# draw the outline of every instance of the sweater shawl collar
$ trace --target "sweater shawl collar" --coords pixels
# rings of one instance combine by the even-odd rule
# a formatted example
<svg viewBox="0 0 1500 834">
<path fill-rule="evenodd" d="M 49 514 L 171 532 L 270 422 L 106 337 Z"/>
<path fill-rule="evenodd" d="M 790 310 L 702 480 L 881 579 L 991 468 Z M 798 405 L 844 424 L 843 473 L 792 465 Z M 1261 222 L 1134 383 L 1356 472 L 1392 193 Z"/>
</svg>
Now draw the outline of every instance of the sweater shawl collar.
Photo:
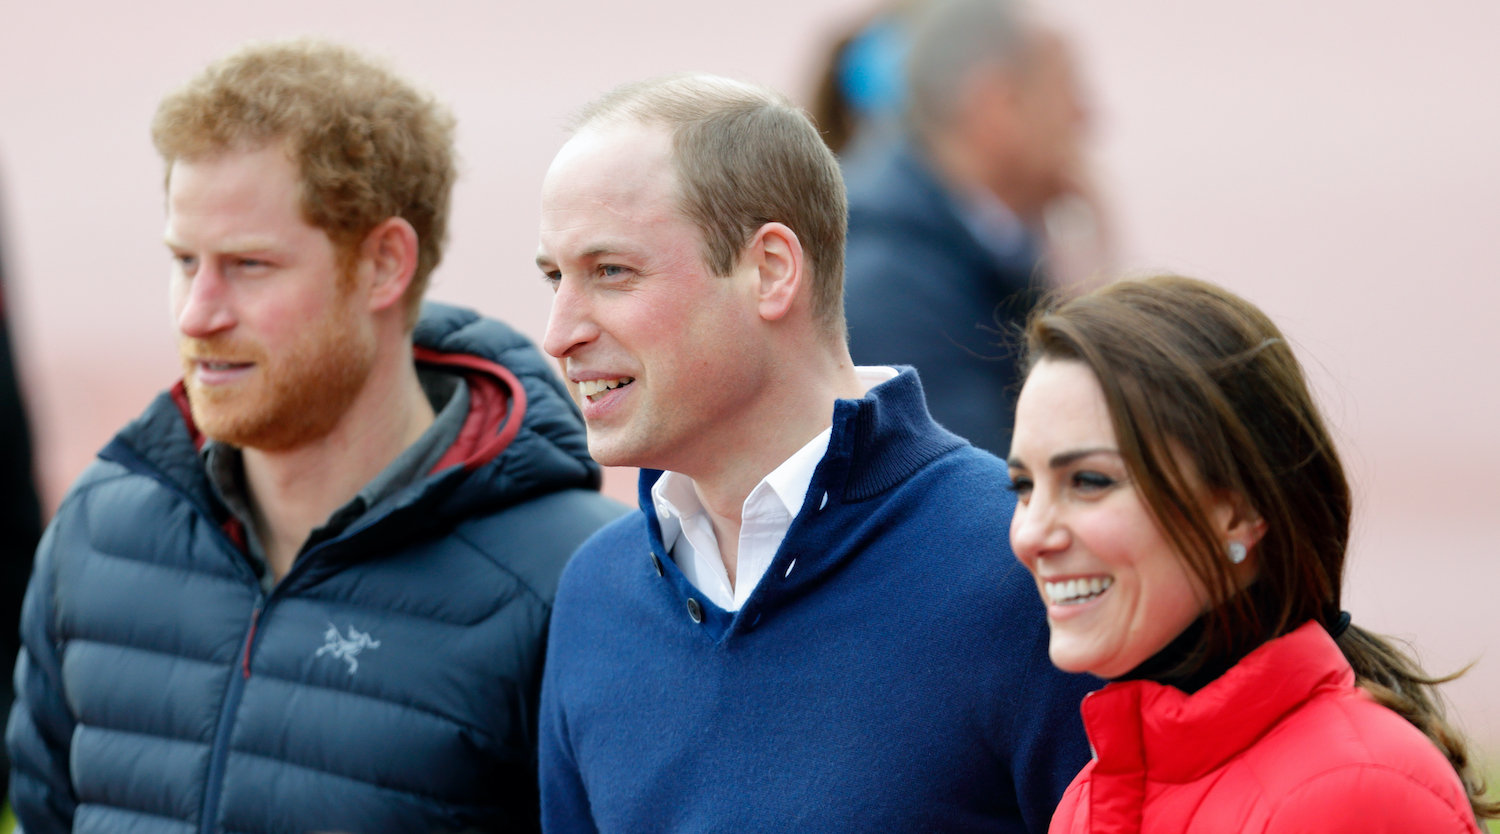
<svg viewBox="0 0 1500 834">
<path fill-rule="evenodd" d="M 639 503 L 645 518 L 650 549 L 679 595 L 696 600 L 704 628 L 716 642 L 739 628 L 753 628 L 765 613 L 814 589 L 879 531 L 862 529 L 861 525 L 879 505 L 874 499 L 903 484 L 923 467 L 968 442 L 937 425 L 929 415 L 916 370 L 903 366 L 896 377 L 872 388 L 862 400 L 841 399 L 834 402 L 831 434 L 827 453 L 817 466 L 802 505 L 766 574 L 738 612 L 726 612 L 711 603 L 685 579 L 665 549 L 650 490 L 663 473 L 657 470 L 642 469 L 638 487 Z"/>
<path fill-rule="evenodd" d="M 1096 754 L 1092 778 L 1090 817 L 1094 831 L 1137 831 L 1147 782 L 1181 784 L 1199 780 L 1254 744 L 1286 716 L 1319 693 L 1352 688 L 1355 676 L 1345 657 L 1320 624 L 1310 621 L 1288 634 L 1263 644 L 1219 678 L 1191 696 L 1174 687 L 1143 680 L 1113 683 L 1086 697 L 1082 706 L 1085 727 Z"/>
</svg>

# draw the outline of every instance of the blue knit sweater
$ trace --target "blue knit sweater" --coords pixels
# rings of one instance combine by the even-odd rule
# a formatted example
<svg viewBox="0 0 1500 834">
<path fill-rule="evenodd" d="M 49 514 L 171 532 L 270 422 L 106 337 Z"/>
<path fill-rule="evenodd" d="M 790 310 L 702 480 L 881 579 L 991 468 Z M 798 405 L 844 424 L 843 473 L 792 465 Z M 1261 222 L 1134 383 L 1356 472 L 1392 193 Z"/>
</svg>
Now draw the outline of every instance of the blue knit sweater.
<svg viewBox="0 0 1500 834">
<path fill-rule="evenodd" d="M 927 413 L 915 372 L 908 370 L 863 398 L 836 402 L 829 450 L 815 472 L 806 500 L 767 573 L 739 612 L 722 612 L 688 583 L 664 550 L 655 516 L 644 511 L 615 521 L 584 544 L 563 575 L 556 599 L 544 683 L 539 735 L 544 830 L 551 832 L 952 832 L 1043 831 L 1065 786 L 1090 757 L 1077 705 L 1099 680 L 1059 673 L 1047 659 L 1047 626 L 1034 584 L 1006 546 L 1013 499 L 1002 463 L 935 425 Z M 650 508 L 649 491 L 659 472 L 641 475 L 641 505 Z"/>
</svg>

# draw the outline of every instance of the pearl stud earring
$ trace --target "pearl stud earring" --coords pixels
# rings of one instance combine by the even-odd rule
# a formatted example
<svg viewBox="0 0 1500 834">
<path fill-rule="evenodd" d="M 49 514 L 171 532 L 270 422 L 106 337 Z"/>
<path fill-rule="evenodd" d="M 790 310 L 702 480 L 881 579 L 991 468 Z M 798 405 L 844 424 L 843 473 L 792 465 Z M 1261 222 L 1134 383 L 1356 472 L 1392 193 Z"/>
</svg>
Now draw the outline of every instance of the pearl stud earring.
<svg viewBox="0 0 1500 834">
<path fill-rule="evenodd" d="M 1247 548 L 1243 543 L 1236 541 L 1232 541 L 1228 543 L 1228 560 L 1233 564 L 1237 565 L 1243 563 L 1247 557 Z"/>
</svg>

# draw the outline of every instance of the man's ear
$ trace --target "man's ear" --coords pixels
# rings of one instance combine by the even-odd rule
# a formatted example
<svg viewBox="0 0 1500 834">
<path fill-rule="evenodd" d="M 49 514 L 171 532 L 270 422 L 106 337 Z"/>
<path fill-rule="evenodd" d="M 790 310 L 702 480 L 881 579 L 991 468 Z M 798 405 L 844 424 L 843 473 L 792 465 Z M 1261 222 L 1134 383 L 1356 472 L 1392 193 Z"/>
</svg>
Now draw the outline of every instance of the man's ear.
<svg viewBox="0 0 1500 834">
<path fill-rule="evenodd" d="M 747 247 L 745 255 L 756 271 L 756 294 L 759 315 L 764 321 L 781 320 L 791 309 L 795 299 L 807 279 L 805 258 L 799 239 L 793 230 L 781 223 L 773 222 L 762 225 Z"/>
<path fill-rule="evenodd" d="M 360 248 L 360 270 L 368 270 L 370 291 L 369 308 L 372 312 L 384 310 L 399 302 L 404 296 L 413 278 L 418 260 L 418 236 L 409 222 L 400 217 L 390 217 L 380 223 L 367 234 Z"/>
</svg>

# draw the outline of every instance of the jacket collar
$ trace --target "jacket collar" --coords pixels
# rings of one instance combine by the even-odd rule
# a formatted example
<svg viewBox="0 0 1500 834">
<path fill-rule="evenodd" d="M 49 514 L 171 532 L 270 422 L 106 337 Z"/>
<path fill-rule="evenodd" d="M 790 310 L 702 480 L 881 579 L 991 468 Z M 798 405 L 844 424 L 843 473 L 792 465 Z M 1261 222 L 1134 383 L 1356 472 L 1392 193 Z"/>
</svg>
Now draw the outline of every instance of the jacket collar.
<svg viewBox="0 0 1500 834">
<path fill-rule="evenodd" d="M 429 476 L 403 491 L 381 518 L 355 524 L 348 533 L 353 535 L 390 515 L 411 516 L 417 528 L 507 505 L 536 494 L 566 487 L 598 488 L 599 468 L 588 456 L 581 418 L 565 390 L 530 341 L 507 326 L 464 309 L 428 302 L 413 334 L 416 361 L 444 365 L 468 380 L 472 407 L 459 438 Z M 126 427 L 100 453 L 100 457 L 157 479 L 185 496 L 209 517 L 221 520 L 227 515 L 213 497 L 197 448 L 202 440 L 187 411 L 179 386 L 161 395 L 143 415 Z M 424 511 L 412 517 L 413 507 Z"/>
<path fill-rule="evenodd" d="M 470 395 L 469 412 L 457 439 L 433 468 L 431 475 L 455 465 L 463 465 L 466 471 L 471 471 L 497 457 L 516 435 L 524 418 L 526 403 L 525 390 L 515 376 L 502 365 L 476 356 L 442 352 L 416 344 L 412 357 L 417 363 L 435 366 L 464 378 Z M 193 418 L 184 380 L 180 380 L 167 392 L 178 412 L 194 448 L 201 453 L 207 439 L 198 428 Z"/>
<path fill-rule="evenodd" d="M 1092 791 L 1092 796 L 1129 795 L 1133 784 L 1143 791 L 1144 781 L 1184 783 L 1199 779 L 1252 745 L 1284 717 L 1319 693 L 1353 687 L 1354 673 L 1342 653 L 1321 625 L 1311 620 L 1290 633 L 1261 645 L 1219 678 L 1191 696 L 1171 686 L 1142 680 L 1111 684 L 1085 698 L 1082 709 L 1086 730 L 1097 755 L 1093 778 L 1115 781 L 1109 789 Z"/>
</svg>

